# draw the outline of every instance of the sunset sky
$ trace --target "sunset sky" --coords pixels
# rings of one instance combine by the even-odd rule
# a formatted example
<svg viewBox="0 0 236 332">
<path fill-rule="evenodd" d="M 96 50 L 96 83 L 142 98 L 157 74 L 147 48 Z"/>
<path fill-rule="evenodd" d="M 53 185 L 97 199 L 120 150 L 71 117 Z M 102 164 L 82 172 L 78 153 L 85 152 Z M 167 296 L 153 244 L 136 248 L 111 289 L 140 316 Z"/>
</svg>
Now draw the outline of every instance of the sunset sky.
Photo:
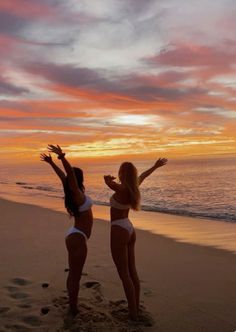
<svg viewBox="0 0 236 332">
<path fill-rule="evenodd" d="M 148 156 L 152 155 L 172 157 L 229 154 L 236 153 L 236 0 L 230 0 L 83 0 L 0 0 L 0 133 L 1 155 L 4 160 L 38 159 L 39 152 L 44 150 L 47 143 L 61 144 L 71 157 L 92 157 L 107 156 L 113 158 L 120 155 Z"/>
</svg>

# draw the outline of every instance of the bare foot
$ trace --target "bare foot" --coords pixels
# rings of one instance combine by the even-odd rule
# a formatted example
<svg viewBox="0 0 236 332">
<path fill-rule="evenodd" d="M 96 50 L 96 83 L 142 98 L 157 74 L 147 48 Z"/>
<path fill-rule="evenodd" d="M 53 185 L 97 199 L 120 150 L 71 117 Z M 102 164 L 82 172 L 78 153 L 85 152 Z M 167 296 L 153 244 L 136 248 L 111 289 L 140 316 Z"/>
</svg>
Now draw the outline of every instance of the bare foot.
<svg viewBox="0 0 236 332">
<path fill-rule="evenodd" d="M 138 314 L 135 312 L 129 312 L 129 319 L 133 321 L 138 321 Z"/>
<path fill-rule="evenodd" d="M 79 311 L 77 307 L 70 307 L 68 311 L 68 313 L 74 317 L 79 313 Z"/>
</svg>

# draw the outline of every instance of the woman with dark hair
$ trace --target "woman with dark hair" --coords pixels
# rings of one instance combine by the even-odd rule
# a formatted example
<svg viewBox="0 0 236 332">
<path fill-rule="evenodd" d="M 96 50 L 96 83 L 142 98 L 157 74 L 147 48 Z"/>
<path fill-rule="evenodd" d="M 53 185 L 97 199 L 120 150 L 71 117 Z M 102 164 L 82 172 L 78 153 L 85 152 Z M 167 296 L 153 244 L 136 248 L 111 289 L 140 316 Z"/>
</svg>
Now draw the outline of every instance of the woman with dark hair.
<svg viewBox="0 0 236 332">
<path fill-rule="evenodd" d="M 91 234 L 93 220 L 93 216 L 91 208 L 92 206 L 92 201 L 89 196 L 85 195 L 85 188 L 83 182 L 83 172 L 80 168 L 72 167 L 65 157 L 65 154 L 60 147 L 61 146 L 48 145 L 48 151 L 56 154 L 64 167 L 66 174 L 53 162 L 51 155 L 41 154 L 41 160 L 49 163 L 62 182 L 65 195 L 65 206 L 70 216 L 74 217 L 74 226 L 69 229 L 66 234 L 66 247 L 68 251 L 69 271 L 67 281 L 67 287 L 69 299 L 70 311 L 74 316 L 78 313 L 78 308 L 77 306 L 80 281 L 84 264 L 87 256 L 87 241 Z"/>
<path fill-rule="evenodd" d="M 139 210 L 140 206 L 140 194 L 139 187 L 146 177 L 153 173 L 159 167 L 163 166 L 167 163 L 167 159 L 163 158 L 159 158 L 153 166 L 138 176 L 136 167 L 131 162 L 125 162 L 121 164 L 118 175 L 119 183 L 115 182 L 115 177 L 108 175 L 104 176 L 105 184 L 115 192 L 111 197 L 110 201 L 111 229 L 111 253 L 124 289 L 128 303 L 129 315 L 132 320 L 137 320 L 138 318 L 140 298 L 140 284 L 138 275 L 136 270 L 135 259 L 135 250 L 136 234 L 133 225 L 128 217 L 130 209 Z"/>
</svg>

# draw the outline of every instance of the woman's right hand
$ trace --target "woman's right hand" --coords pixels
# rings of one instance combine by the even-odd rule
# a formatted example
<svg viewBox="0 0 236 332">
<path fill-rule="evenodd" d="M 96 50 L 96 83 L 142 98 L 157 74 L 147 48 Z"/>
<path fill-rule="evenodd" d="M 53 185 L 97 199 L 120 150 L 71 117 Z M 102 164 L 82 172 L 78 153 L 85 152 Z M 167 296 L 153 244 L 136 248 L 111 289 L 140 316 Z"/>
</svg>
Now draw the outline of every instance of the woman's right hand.
<svg viewBox="0 0 236 332">
<path fill-rule="evenodd" d="M 44 161 L 50 164 L 51 162 L 52 164 L 52 158 L 50 154 L 48 155 L 47 155 L 44 153 L 43 152 L 40 156 L 41 161 Z"/>
<path fill-rule="evenodd" d="M 104 175 L 104 180 L 107 181 L 105 180 L 112 181 L 116 179 L 116 177 L 109 175 Z"/>
<path fill-rule="evenodd" d="M 59 156 L 63 155 L 64 154 L 60 146 L 58 145 L 56 145 L 48 144 L 48 151 L 56 154 Z"/>
<path fill-rule="evenodd" d="M 154 167 L 157 168 L 161 167 L 165 165 L 167 165 L 165 164 L 169 161 L 165 158 L 160 158 L 155 162 Z"/>
</svg>

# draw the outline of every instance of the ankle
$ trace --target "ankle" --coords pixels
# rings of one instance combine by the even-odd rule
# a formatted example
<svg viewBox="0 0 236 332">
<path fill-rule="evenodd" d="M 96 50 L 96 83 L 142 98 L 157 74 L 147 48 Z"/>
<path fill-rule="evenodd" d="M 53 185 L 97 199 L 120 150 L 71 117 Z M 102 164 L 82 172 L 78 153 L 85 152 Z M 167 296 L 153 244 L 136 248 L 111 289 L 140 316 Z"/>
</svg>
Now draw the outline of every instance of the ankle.
<svg viewBox="0 0 236 332">
<path fill-rule="evenodd" d="M 72 306 L 71 304 L 69 308 L 69 312 L 72 316 L 76 316 L 77 315 L 79 311 L 77 305 L 73 306 L 75 305 Z"/>
<path fill-rule="evenodd" d="M 134 321 L 138 321 L 138 313 L 135 309 L 135 311 L 129 311 L 129 316 L 130 320 Z"/>
</svg>

